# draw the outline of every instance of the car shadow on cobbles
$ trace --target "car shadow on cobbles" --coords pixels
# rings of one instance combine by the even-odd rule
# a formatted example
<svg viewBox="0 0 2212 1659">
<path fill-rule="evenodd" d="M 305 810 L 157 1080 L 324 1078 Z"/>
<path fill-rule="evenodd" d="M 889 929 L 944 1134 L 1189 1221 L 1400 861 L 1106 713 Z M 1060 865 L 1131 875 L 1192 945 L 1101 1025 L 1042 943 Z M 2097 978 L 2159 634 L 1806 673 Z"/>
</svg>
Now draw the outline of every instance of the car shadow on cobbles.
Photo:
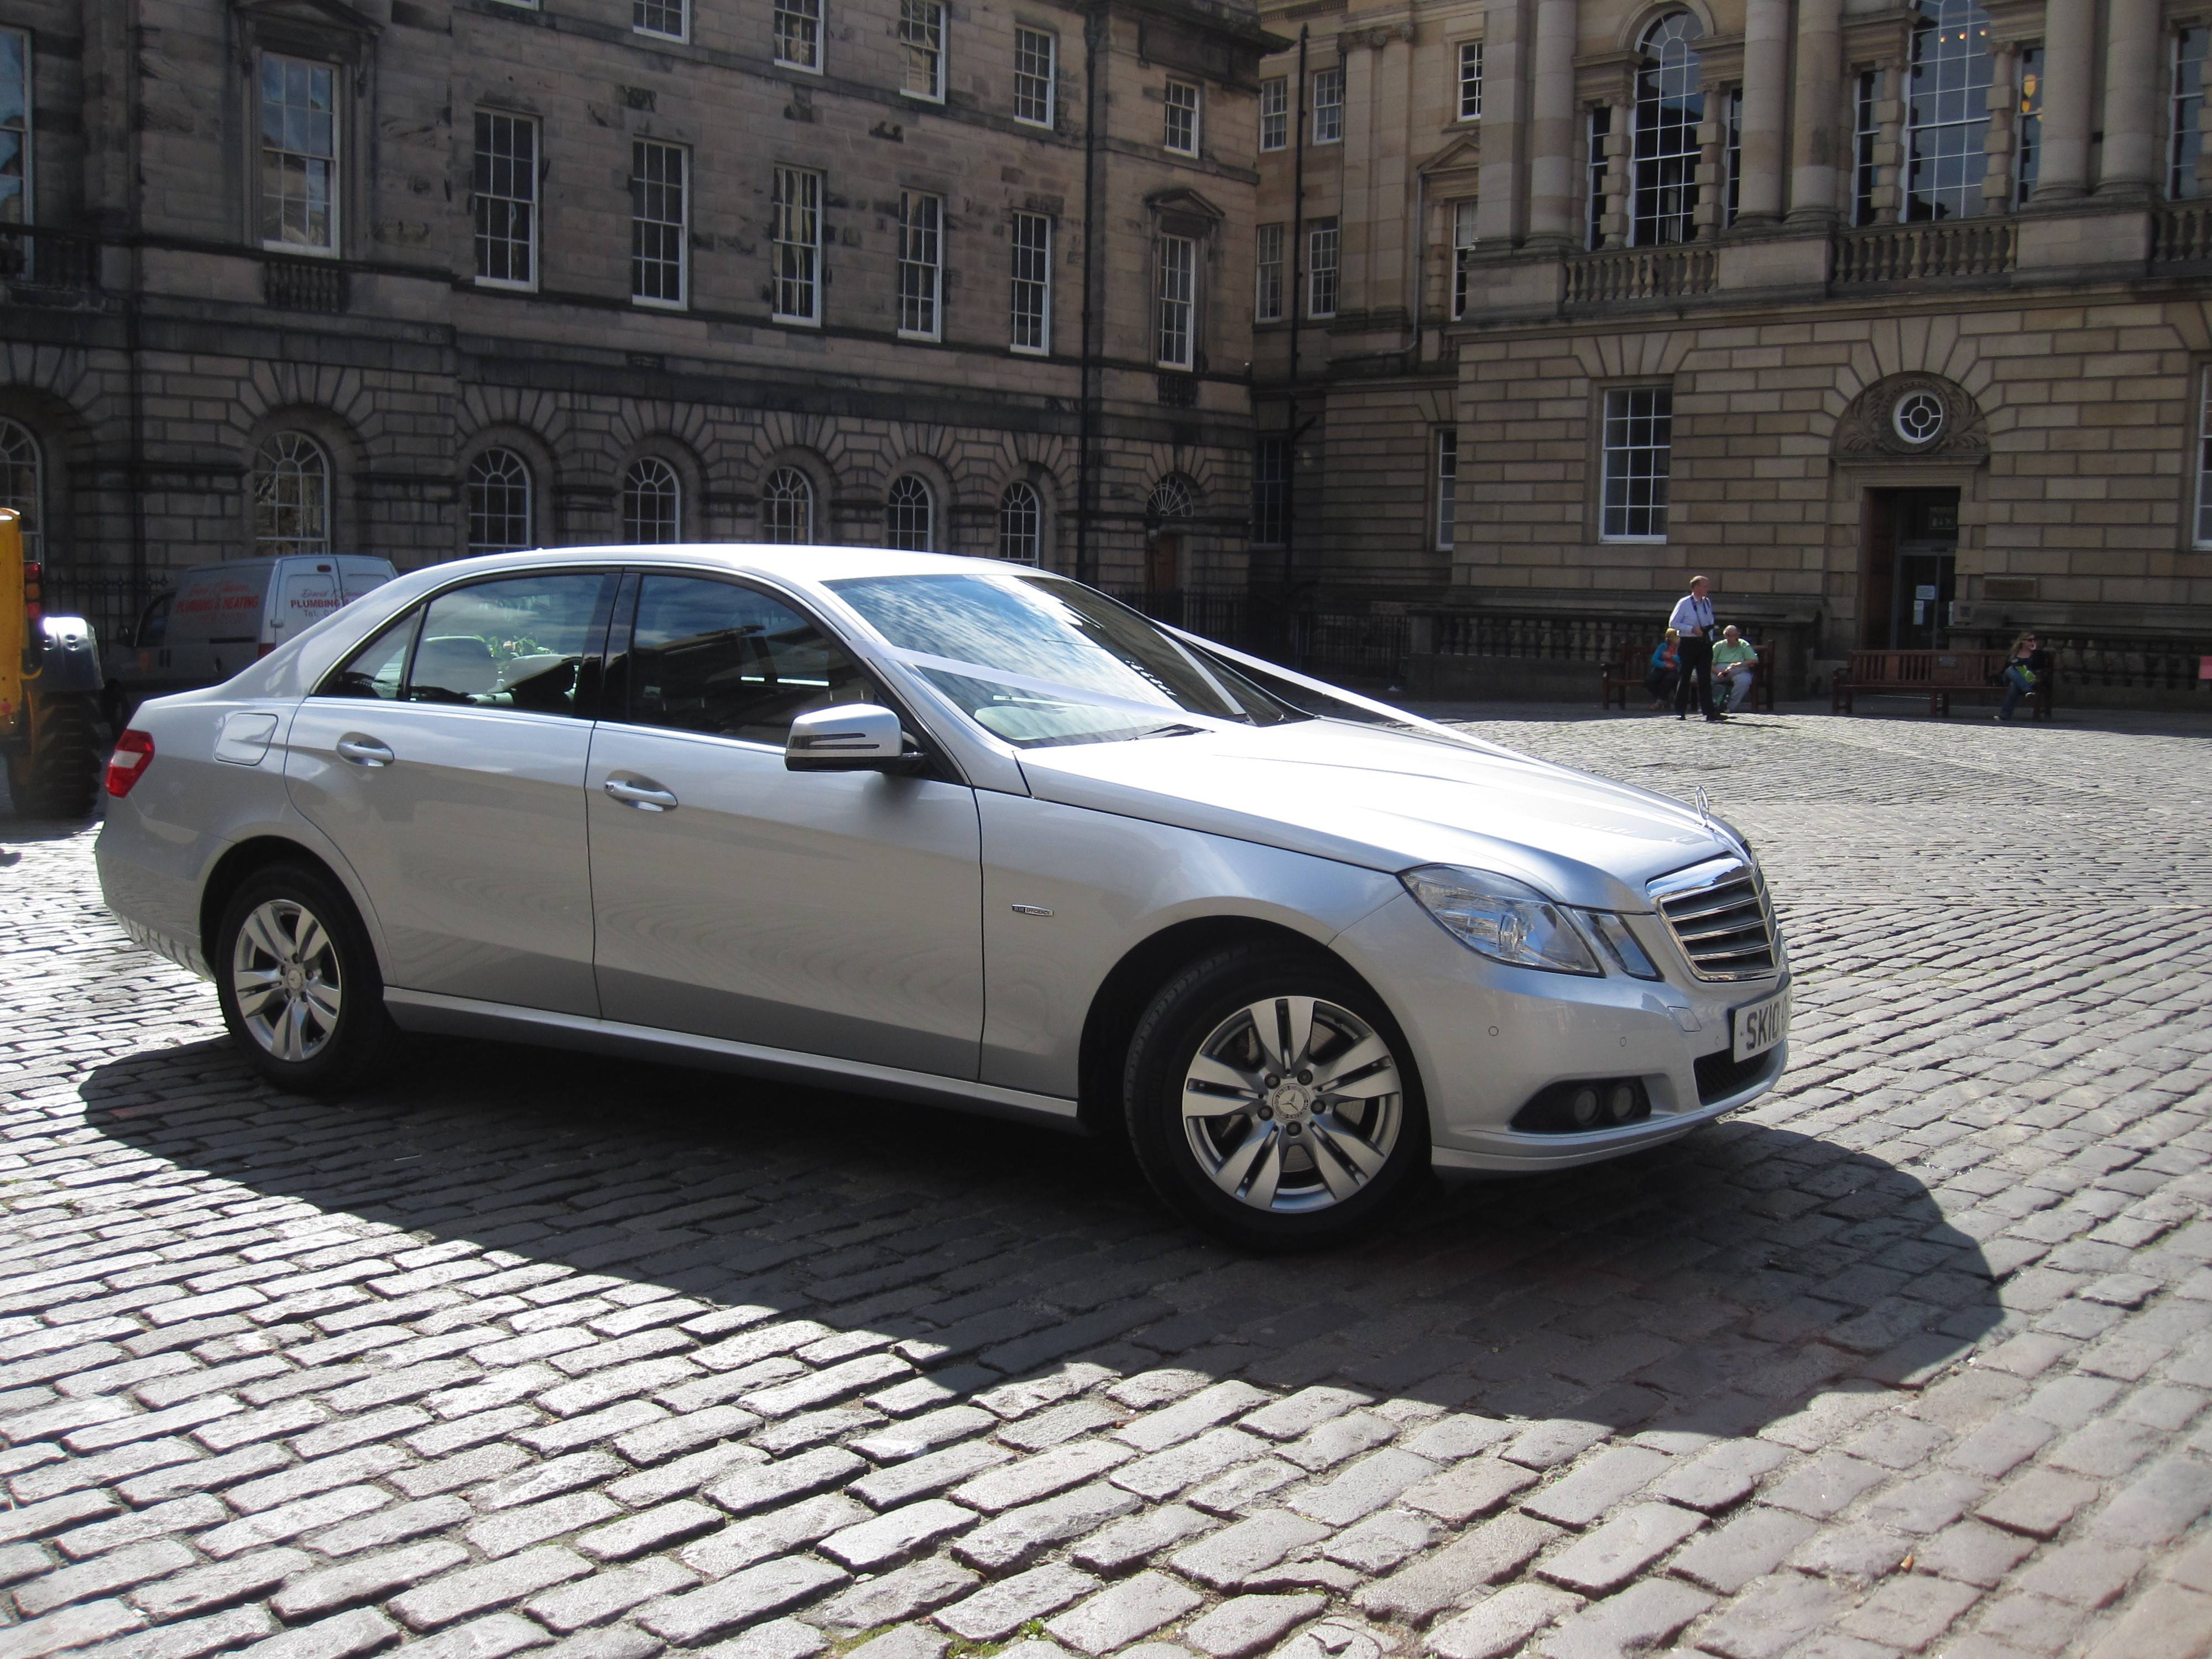
<svg viewBox="0 0 2212 1659">
<path fill-rule="evenodd" d="M 1911 1387 L 1960 1357 L 2002 1318 L 1988 1262 L 1911 1175 L 1838 1144 L 1753 1121 L 1718 1123 L 1667 1146 L 1583 1170 L 1439 1190 L 1365 1243 L 1312 1255 L 1249 1257 L 1193 1232 L 1155 1204 L 1133 1166 L 1094 1142 L 989 1119 L 682 1070 L 448 1040 L 423 1040 L 376 1091 L 333 1104 L 270 1093 L 220 1041 L 137 1054 L 94 1069 L 79 1085 L 88 1128 L 175 1168 L 175 1196 L 204 1203 L 205 1177 L 455 1248 L 495 1267 L 535 1267 L 578 1311 L 675 1295 L 815 1322 L 963 1393 L 1066 1359 L 1088 1358 L 1126 1371 L 1166 1365 L 1284 1389 L 1320 1382 L 1559 1425 L 1561 1461 L 1606 1435 L 1668 1429 L 1747 1435 L 1827 1385 Z M 480 1296 L 463 1275 L 399 1300 L 298 1310 L 332 1337 L 373 1321 L 454 1320 Z M 169 1178 L 139 1168 L 132 1207 L 159 1208 Z M 544 1289 L 481 1307 L 499 1319 Z"/>
</svg>

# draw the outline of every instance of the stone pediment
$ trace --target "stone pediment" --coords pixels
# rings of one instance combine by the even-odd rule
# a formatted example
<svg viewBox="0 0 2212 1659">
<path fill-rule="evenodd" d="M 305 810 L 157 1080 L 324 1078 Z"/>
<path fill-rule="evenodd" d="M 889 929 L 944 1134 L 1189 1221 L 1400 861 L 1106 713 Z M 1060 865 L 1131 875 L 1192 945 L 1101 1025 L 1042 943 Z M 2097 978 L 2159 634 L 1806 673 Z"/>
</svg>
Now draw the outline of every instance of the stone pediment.
<svg viewBox="0 0 2212 1659">
<path fill-rule="evenodd" d="M 1154 214 L 1163 216 L 1174 215 L 1201 218 L 1212 224 L 1218 224 L 1225 219 L 1225 212 L 1196 190 L 1185 186 L 1178 186 L 1157 192 L 1145 198 L 1145 205 Z"/>
<path fill-rule="evenodd" d="M 233 0 L 233 10 L 240 18 L 252 23 L 302 25 L 321 29 L 337 28 L 371 40 L 381 33 L 383 26 L 377 19 L 341 0 Z"/>
<path fill-rule="evenodd" d="M 1455 136 L 1427 161 L 1420 164 L 1417 170 L 1424 177 L 1463 169 L 1471 169 L 1480 166 L 1481 158 L 1480 134 L 1470 132 Z"/>
</svg>

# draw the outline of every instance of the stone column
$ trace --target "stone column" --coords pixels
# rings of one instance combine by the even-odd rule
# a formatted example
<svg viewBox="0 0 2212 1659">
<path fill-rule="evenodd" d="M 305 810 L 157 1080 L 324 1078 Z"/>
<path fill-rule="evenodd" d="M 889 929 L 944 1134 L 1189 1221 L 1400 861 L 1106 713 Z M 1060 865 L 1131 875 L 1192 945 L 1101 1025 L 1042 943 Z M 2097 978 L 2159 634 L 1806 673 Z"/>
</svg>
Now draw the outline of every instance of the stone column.
<svg viewBox="0 0 2212 1659">
<path fill-rule="evenodd" d="M 1626 246 L 1629 240 L 1632 180 L 1632 160 L 1635 104 L 1632 93 L 1615 94 L 1610 101 L 1610 134 L 1607 140 L 1607 168 L 1603 178 L 1607 207 L 1601 224 L 1604 247 L 1616 248 Z"/>
<path fill-rule="evenodd" d="M 1986 173 L 1982 191 L 1988 213 L 2007 212 L 2014 194 L 2019 124 L 2021 47 L 2017 41 L 2005 40 L 1992 43 L 1992 80 L 1986 96 L 1990 123 L 1984 145 Z"/>
<path fill-rule="evenodd" d="M 2100 197 L 2144 201 L 2155 194 L 2158 176 L 2159 51 L 2160 35 L 2159 0 L 2109 0 L 2106 58 L 2104 137 L 2096 194 Z"/>
<path fill-rule="evenodd" d="M 1709 243 L 1726 226 L 1726 149 L 1728 107 L 1733 87 L 1717 86 L 1705 90 L 1705 114 L 1698 127 L 1699 158 L 1695 174 L 1699 197 L 1692 216 L 1696 240 Z"/>
<path fill-rule="evenodd" d="M 1788 223 L 1794 228 L 1824 230 L 1837 223 L 1839 165 L 1845 160 L 1838 133 L 1838 112 L 1844 100 L 1841 70 L 1840 0 L 1801 0 L 1797 37 L 1798 56 L 1796 85 L 1796 114 L 1791 143 L 1791 186 Z"/>
<path fill-rule="evenodd" d="M 1528 246 L 1564 250 L 1577 245 L 1575 232 L 1577 125 L 1573 61 L 1577 45 L 1577 0 L 1537 0 L 1530 128 Z"/>
<path fill-rule="evenodd" d="M 1738 226 L 1747 228 L 1779 224 L 1783 208 L 1784 121 L 1788 56 L 1789 0 L 1749 0 L 1744 48 Z"/>
<path fill-rule="evenodd" d="M 2095 42 L 2096 0 L 2047 0 L 2041 125 L 2042 150 L 2033 205 L 2040 206 L 2083 197 L 2088 192 L 2090 120 Z M 2149 79 L 2127 95 L 2148 104 L 2154 101 Z"/>
<path fill-rule="evenodd" d="M 1875 115 L 1878 131 L 1872 154 L 1875 182 L 1869 194 L 1876 224 L 1890 224 L 1905 219 L 1905 196 L 1909 171 L 1905 125 L 1905 78 L 1909 68 L 1902 60 L 1890 59 L 1876 66 L 1877 90 Z M 1850 143 L 1856 145 L 1855 133 Z"/>
<path fill-rule="evenodd" d="M 1524 127 L 1528 111 L 1522 82 L 1525 70 L 1522 24 L 1523 0 L 1492 0 L 1486 11 L 1484 114 L 1478 182 L 1476 233 L 1478 247 L 1486 252 L 1503 252 L 1520 234 L 1526 186 L 1522 171 L 1526 154 Z"/>
</svg>

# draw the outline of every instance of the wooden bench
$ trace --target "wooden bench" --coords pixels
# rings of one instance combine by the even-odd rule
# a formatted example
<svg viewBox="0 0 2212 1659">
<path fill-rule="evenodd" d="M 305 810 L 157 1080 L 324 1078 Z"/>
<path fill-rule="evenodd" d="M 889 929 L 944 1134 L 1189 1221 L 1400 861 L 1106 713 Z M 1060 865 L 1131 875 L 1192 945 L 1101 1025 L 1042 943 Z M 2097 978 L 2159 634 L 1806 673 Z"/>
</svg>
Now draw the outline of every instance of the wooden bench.
<svg viewBox="0 0 2212 1659">
<path fill-rule="evenodd" d="M 1617 702 L 1623 711 L 1628 708 L 1631 692 L 1645 692 L 1650 653 L 1658 647 L 1656 641 L 1647 645 L 1623 644 L 1602 664 L 1601 677 L 1601 708 L 1610 708 Z M 1753 712 L 1774 713 L 1775 675 L 1771 672 L 1771 658 L 1769 648 L 1753 642 L 1759 660 L 1750 671 L 1753 677 L 1753 690 L 1745 707 Z M 1721 684 L 1715 677 L 1716 691 Z"/>
<path fill-rule="evenodd" d="M 1953 697 L 2001 702 L 2006 688 L 1988 684 L 2011 658 L 2006 650 L 1855 650 L 1832 679 L 1832 713 L 1854 713 L 1855 694 L 1928 696 L 1929 716 L 1948 715 Z M 2056 675 L 2046 672 L 2025 699 L 2034 719 L 2052 719 Z"/>
</svg>

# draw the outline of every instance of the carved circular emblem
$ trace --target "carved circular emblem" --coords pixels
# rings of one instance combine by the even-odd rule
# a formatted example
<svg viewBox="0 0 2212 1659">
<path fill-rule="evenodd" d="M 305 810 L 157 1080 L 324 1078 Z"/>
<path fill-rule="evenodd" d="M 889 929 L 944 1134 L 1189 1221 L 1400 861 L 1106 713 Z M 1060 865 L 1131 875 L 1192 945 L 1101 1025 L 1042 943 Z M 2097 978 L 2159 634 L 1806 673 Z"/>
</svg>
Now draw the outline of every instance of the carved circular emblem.
<svg viewBox="0 0 2212 1659">
<path fill-rule="evenodd" d="M 1909 445 L 1920 446 L 1929 444 L 1941 434 L 1946 422 L 1946 411 L 1942 399 L 1929 390 L 1912 390 L 1899 399 L 1893 410 L 1893 426 L 1898 436 Z"/>
</svg>

